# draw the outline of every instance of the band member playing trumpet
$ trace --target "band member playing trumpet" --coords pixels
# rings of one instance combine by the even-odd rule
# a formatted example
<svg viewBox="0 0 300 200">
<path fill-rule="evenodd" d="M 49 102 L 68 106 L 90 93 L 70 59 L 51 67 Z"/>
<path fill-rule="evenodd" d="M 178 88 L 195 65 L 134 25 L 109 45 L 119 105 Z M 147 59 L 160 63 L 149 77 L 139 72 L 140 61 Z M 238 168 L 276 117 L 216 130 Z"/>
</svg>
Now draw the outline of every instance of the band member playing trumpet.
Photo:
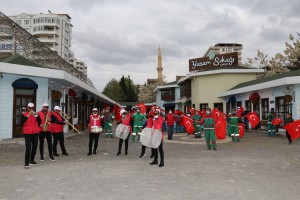
<svg viewBox="0 0 300 200">
<path fill-rule="evenodd" d="M 69 155 L 66 150 L 65 148 L 64 141 L 63 127 L 64 125 L 68 125 L 68 123 L 61 115 L 61 109 L 59 106 L 55 106 L 54 109 L 54 111 L 52 115 L 52 133 L 54 141 L 53 142 L 53 155 L 58 157 L 59 155 L 57 152 L 57 147 L 58 141 L 59 141 L 62 152 L 62 155 L 66 155 L 67 156 Z"/>
<path fill-rule="evenodd" d="M 38 136 L 40 131 L 39 126 L 41 122 L 41 120 L 39 116 L 34 111 L 34 105 L 33 103 L 29 103 L 27 107 L 27 111 L 21 114 L 21 124 L 23 124 L 23 132 L 25 139 L 25 144 L 26 148 L 25 153 L 25 168 L 29 168 L 29 165 L 37 165 L 39 164 L 35 162 L 35 158 L 38 142 Z"/>
<path fill-rule="evenodd" d="M 97 108 L 93 108 L 92 113 L 90 116 L 88 123 L 89 137 L 89 151 L 87 155 L 89 156 L 92 155 L 92 150 L 93 148 L 93 154 L 97 154 L 97 150 L 99 137 L 101 130 L 102 132 L 101 123 L 101 118 L 99 114 L 98 115 L 98 110 Z M 93 147 L 93 140 L 94 142 L 94 148 L 91 147 Z"/>
<path fill-rule="evenodd" d="M 38 114 L 41 119 L 40 132 L 39 136 L 40 148 L 40 160 L 43 161 L 44 161 L 44 139 L 46 138 L 48 146 L 48 150 L 50 158 L 51 161 L 55 161 L 55 159 L 53 156 L 52 136 L 51 133 L 51 119 L 52 113 L 47 109 L 49 109 L 49 105 L 46 103 L 44 103 L 43 106 L 42 110 L 38 112 Z"/>
<path fill-rule="evenodd" d="M 131 129 L 130 123 L 132 119 L 131 114 L 129 113 L 124 109 L 123 108 L 120 112 L 120 114 L 122 117 L 122 119 L 120 123 L 121 123 L 127 126 L 130 126 Z M 130 132 L 129 130 L 129 133 L 126 139 L 125 140 L 125 155 L 128 155 L 128 142 L 130 135 L 131 130 Z M 119 156 L 121 153 L 122 145 L 123 141 L 124 140 L 120 138 L 119 140 L 119 144 L 117 156 Z"/>
</svg>

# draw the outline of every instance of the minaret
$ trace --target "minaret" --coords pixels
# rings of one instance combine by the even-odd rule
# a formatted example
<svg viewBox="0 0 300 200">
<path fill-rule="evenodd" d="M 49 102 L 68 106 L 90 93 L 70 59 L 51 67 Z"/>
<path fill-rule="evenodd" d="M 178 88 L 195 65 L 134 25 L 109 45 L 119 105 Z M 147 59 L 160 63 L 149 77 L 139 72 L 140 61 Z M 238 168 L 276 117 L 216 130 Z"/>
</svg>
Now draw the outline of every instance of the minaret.
<svg viewBox="0 0 300 200">
<path fill-rule="evenodd" d="M 163 69 L 162 64 L 162 59 L 160 46 L 159 45 L 158 54 L 158 65 L 157 69 L 158 73 L 158 82 L 163 82 L 163 78 L 162 73 Z"/>
</svg>

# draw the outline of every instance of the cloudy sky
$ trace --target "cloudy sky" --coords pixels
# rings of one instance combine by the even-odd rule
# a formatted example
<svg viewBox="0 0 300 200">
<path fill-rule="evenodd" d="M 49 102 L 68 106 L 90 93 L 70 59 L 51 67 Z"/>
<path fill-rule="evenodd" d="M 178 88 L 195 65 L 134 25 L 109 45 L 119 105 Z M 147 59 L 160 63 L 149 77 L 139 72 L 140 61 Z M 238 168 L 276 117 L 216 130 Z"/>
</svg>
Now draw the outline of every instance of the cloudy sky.
<svg viewBox="0 0 300 200">
<path fill-rule="evenodd" d="M 143 0 L 53 0 L 49 1 L 35 0 L 0 0 L 0 11 L 9 16 L 24 13 L 45 13 L 49 10 L 53 13 L 66 13 L 70 15 L 73 28 L 72 48 L 76 58 L 85 61 L 88 67 L 88 75 L 98 90 L 102 91 L 105 85 L 113 78 L 119 80 L 122 75 L 129 75 L 135 84 L 144 84 L 148 78 L 157 78 L 157 52 L 160 44 L 163 61 L 163 73 L 167 81 L 171 82 L 175 80 L 176 75 L 186 75 L 188 71 L 188 59 L 202 57 L 208 48 L 218 43 L 238 43 L 243 44 L 242 60 L 255 57 L 258 48 L 271 57 L 285 49 L 285 42 L 289 41 L 289 34 L 296 35 L 300 30 L 300 0 L 251 0 L 247 1 L 231 0 Z"/>
</svg>

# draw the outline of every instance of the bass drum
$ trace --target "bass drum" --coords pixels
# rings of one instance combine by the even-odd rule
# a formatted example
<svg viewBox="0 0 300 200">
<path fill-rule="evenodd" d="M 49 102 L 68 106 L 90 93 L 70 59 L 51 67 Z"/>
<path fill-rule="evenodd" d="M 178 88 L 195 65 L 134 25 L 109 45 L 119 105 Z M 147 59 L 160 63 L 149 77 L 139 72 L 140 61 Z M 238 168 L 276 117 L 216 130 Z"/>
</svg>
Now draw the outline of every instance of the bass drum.
<svg viewBox="0 0 300 200">
<path fill-rule="evenodd" d="M 155 129 L 149 128 L 144 128 L 141 134 L 141 143 L 145 146 L 153 148 L 158 148 L 162 140 L 162 135 L 161 131 Z"/>
<path fill-rule="evenodd" d="M 90 132 L 94 133 L 98 133 L 102 132 L 102 128 L 97 126 L 92 126 Z"/>
<path fill-rule="evenodd" d="M 128 137 L 130 129 L 130 126 L 127 126 L 123 124 L 119 124 L 116 129 L 115 136 L 124 140 Z"/>
</svg>

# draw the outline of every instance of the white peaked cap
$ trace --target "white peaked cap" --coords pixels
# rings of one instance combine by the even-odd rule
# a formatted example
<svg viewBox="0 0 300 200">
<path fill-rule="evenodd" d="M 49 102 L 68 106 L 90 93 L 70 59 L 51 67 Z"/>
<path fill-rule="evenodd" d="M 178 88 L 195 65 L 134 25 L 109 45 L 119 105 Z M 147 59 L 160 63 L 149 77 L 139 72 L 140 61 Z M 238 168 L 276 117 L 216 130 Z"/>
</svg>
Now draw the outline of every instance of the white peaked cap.
<svg viewBox="0 0 300 200">
<path fill-rule="evenodd" d="M 98 111 L 98 109 L 97 108 L 93 108 L 92 112 L 93 111 Z"/>
<path fill-rule="evenodd" d="M 56 106 L 55 105 L 54 110 L 60 110 L 62 109 L 58 106 Z"/>
<path fill-rule="evenodd" d="M 121 115 L 127 111 L 124 109 L 123 108 L 120 112 L 120 116 Z"/>
<path fill-rule="evenodd" d="M 34 107 L 34 104 L 32 103 L 28 103 L 28 107 Z"/>
<path fill-rule="evenodd" d="M 41 106 L 46 107 L 50 106 L 46 103 L 45 103 Z"/>
</svg>

